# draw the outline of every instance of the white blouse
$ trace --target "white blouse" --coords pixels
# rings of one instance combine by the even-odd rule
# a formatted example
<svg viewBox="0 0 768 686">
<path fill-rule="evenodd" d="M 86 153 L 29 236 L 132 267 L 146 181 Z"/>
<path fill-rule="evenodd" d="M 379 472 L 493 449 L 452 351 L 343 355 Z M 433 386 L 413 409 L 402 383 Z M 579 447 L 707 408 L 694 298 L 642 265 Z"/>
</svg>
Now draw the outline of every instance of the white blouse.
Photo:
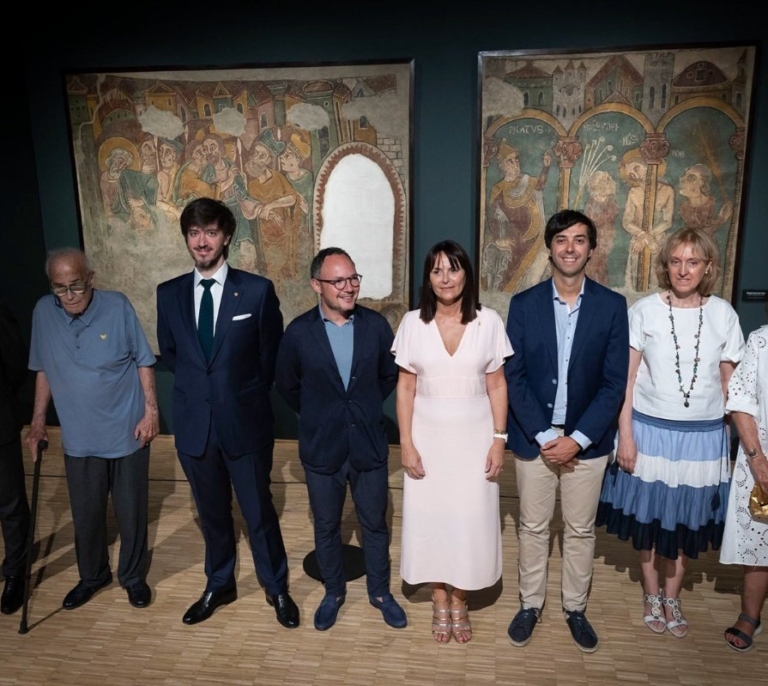
<svg viewBox="0 0 768 686">
<path fill-rule="evenodd" d="M 719 363 L 726 361 L 738 364 L 744 351 L 744 339 L 736 312 L 728 302 L 716 296 L 710 296 L 704 305 L 699 347 L 699 361 L 688 407 L 684 406 L 684 399 L 676 367 L 675 343 L 672 334 L 669 304 L 660 294 L 652 294 L 636 302 L 629 310 L 630 346 L 643 354 L 634 387 L 633 406 L 638 411 L 655 417 L 677 421 L 714 419 L 723 417 L 725 410 Z M 684 391 L 689 392 L 693 375 L 697 331 L 699 326 L 699 308 L 673 308 L 674 326 L 679 348 L 680 374 Z"/>
</svg>

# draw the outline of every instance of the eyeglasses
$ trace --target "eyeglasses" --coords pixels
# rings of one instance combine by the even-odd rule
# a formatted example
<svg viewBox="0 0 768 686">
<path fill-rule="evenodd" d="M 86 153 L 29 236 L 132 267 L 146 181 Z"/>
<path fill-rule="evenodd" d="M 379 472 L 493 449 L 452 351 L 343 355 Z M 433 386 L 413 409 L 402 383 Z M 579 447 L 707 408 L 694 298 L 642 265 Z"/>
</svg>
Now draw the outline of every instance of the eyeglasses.
<svg viewBox="0 0 768 686">
<path fill-rule="evenodd" d="M 52 286 L 51 290 L 55 296 L 61 297 L 65 296 L 68 292 L 76 296 L 84 294 L 88 287 L 88 282 L 84 283 L 78 283 L 67 286 Z"/>
<path fill-rule="evenodd" d="M 339 291 L 342 291 L 348 281 L 351 287 L 359 287 L 362 279 L 362 274 L 354 274 L 350 277 L 328 280 L 330 279 L 322 279 L 316 278 L 315 280 L 322 283 L 330 284 Z"/>
</svg>

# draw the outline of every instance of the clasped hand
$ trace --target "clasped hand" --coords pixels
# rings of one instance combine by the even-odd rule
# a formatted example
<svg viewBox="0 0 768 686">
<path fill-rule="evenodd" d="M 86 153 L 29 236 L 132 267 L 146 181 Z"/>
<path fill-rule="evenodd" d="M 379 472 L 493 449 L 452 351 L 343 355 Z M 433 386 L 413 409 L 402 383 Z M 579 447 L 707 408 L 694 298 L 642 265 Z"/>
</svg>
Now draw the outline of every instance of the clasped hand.
<svg viewBox="0 0 768 686">
<path fill-rule="evenodd" d="M 571 471 L 580 463 L 576 456 L 582 448 L 572 437 L 560 436 L 548 442 L 541 447 L 541 453 L 542 457 L 554 465 L 565 469 Z"/>
</svg>

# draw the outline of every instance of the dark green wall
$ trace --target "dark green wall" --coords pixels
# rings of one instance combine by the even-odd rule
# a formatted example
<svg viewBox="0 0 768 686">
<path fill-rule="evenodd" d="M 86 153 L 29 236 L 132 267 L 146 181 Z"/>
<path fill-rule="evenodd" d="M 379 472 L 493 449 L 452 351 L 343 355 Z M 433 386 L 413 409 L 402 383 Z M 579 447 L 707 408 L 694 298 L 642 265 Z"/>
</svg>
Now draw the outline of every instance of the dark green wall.
<svg viewBox="0 0 768 686">
<path fill-rule="evenodd" d="M 468 10 L 419 9 L 417 3 L 240 3 L 231 1 L 219 6 L 192 2 L 147 4 L 137 1 L 98 15 L 78 9 L 47 20 L 56 30 L 57 39 L 47 43 L 36 38 L 27 42 L 23 55 L 39 195 L 32 189 L 34 171 L 24 175 L 25 235 L 20 268 L 31 273 L 40 268 L 42 241 L 46 249 L 80 242 L 75 193 L 68 141 L 62 74 L 64 70 L 130 67 L 197 67 L 414 58 L 415 82 L 413 181 L 413 259 L 418 268 L 427 249 L 439 239 L 454 238 L 474 253 L 476 245 L 478 100 L 477 95 L 478 52 L 487 50 L 583 48 L 762 40 L 768 31 L 754 8 L 719 2 L 598 2 L 462 3 Z M 768 170 L 768 90 L 758 85 L 753 117 L 751 162 L 744 217 L 745 227 L 737 288 L 768 288 L 768 276 L 764 266 L 768 252 L 768 233 L 762 225 L 768 210 L 764 179 Z M 735 301 L 745 334 L 764 322 L 763 305 Z M 159 371 L 161 410 L 167 428 L 170 381 L 166 372 Z M 45 282 L 31 277 L 24 289 L 23 308 L 44 291 Z M 278 402 L 282 436 L 293 434 L 293 419 Z M 760 48 L 758 78 L 765 73 L 766 56 Z M 394 417 L 393 402 L 386 411 Z"/>
</svg>

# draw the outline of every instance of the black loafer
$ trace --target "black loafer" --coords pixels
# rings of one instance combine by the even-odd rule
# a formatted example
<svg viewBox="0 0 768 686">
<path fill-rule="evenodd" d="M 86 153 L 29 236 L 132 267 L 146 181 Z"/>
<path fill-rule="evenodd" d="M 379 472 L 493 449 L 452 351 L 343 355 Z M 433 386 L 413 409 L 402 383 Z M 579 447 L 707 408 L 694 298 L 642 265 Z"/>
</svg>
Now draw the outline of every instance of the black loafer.
<svg viewBox="0 0 768 686">
<path fill-rule="evenodd" d="M 23 605 L 24 599 L 24 577 L 20 575 L 16 576 L 9 576 L 5 578 L 4 588 L 0 602 L 0 611 L 4 614 L 11 614 L 17 611 Z"/>
<path fill-rule="evenodd" d="M 145 608 L 151 603 L 151 590 L 145 581 L 139 581 L 126 588 L 129 603 L 134 607 L 139 608 Z"/>
<path fill-rule="evenodd" d="M 300 622 L 299 609 L 287 591 L 274 596 L 267 595 L 267 602 L 274 607 L 278 622 L 283 626 L 290 629 L 298 627 Z"/>
<path fill-rule="evenodd" d="M 598 639 L 594 630 L 586 618 L 584 612 L 574 611 L 563 611 L 574 642 L 579 650 L 586 653 L 592 653 L 596 651 L 598 647 Z"/>
<path fill-rule="evenodd" d="M 96 592 L 112 583 L 112 575 L 110 574 L 107 580 L 97 585 L 89 585 L 81 580 L 65 597 L 61 606 L 67 610 L 75 609 L 85 604 L 94 596 Z"/>
<path fill-rule="evenodd" d="M 236 588 L 220 590 L 205 591 L 199 600 L 192 605 L 183 616 L 183 623 L 189 625 L 197 624 L 210 618 L 218 607 L 229 604 L 235 601 L 237 597 L 237 592 Z"/>
</svg>

